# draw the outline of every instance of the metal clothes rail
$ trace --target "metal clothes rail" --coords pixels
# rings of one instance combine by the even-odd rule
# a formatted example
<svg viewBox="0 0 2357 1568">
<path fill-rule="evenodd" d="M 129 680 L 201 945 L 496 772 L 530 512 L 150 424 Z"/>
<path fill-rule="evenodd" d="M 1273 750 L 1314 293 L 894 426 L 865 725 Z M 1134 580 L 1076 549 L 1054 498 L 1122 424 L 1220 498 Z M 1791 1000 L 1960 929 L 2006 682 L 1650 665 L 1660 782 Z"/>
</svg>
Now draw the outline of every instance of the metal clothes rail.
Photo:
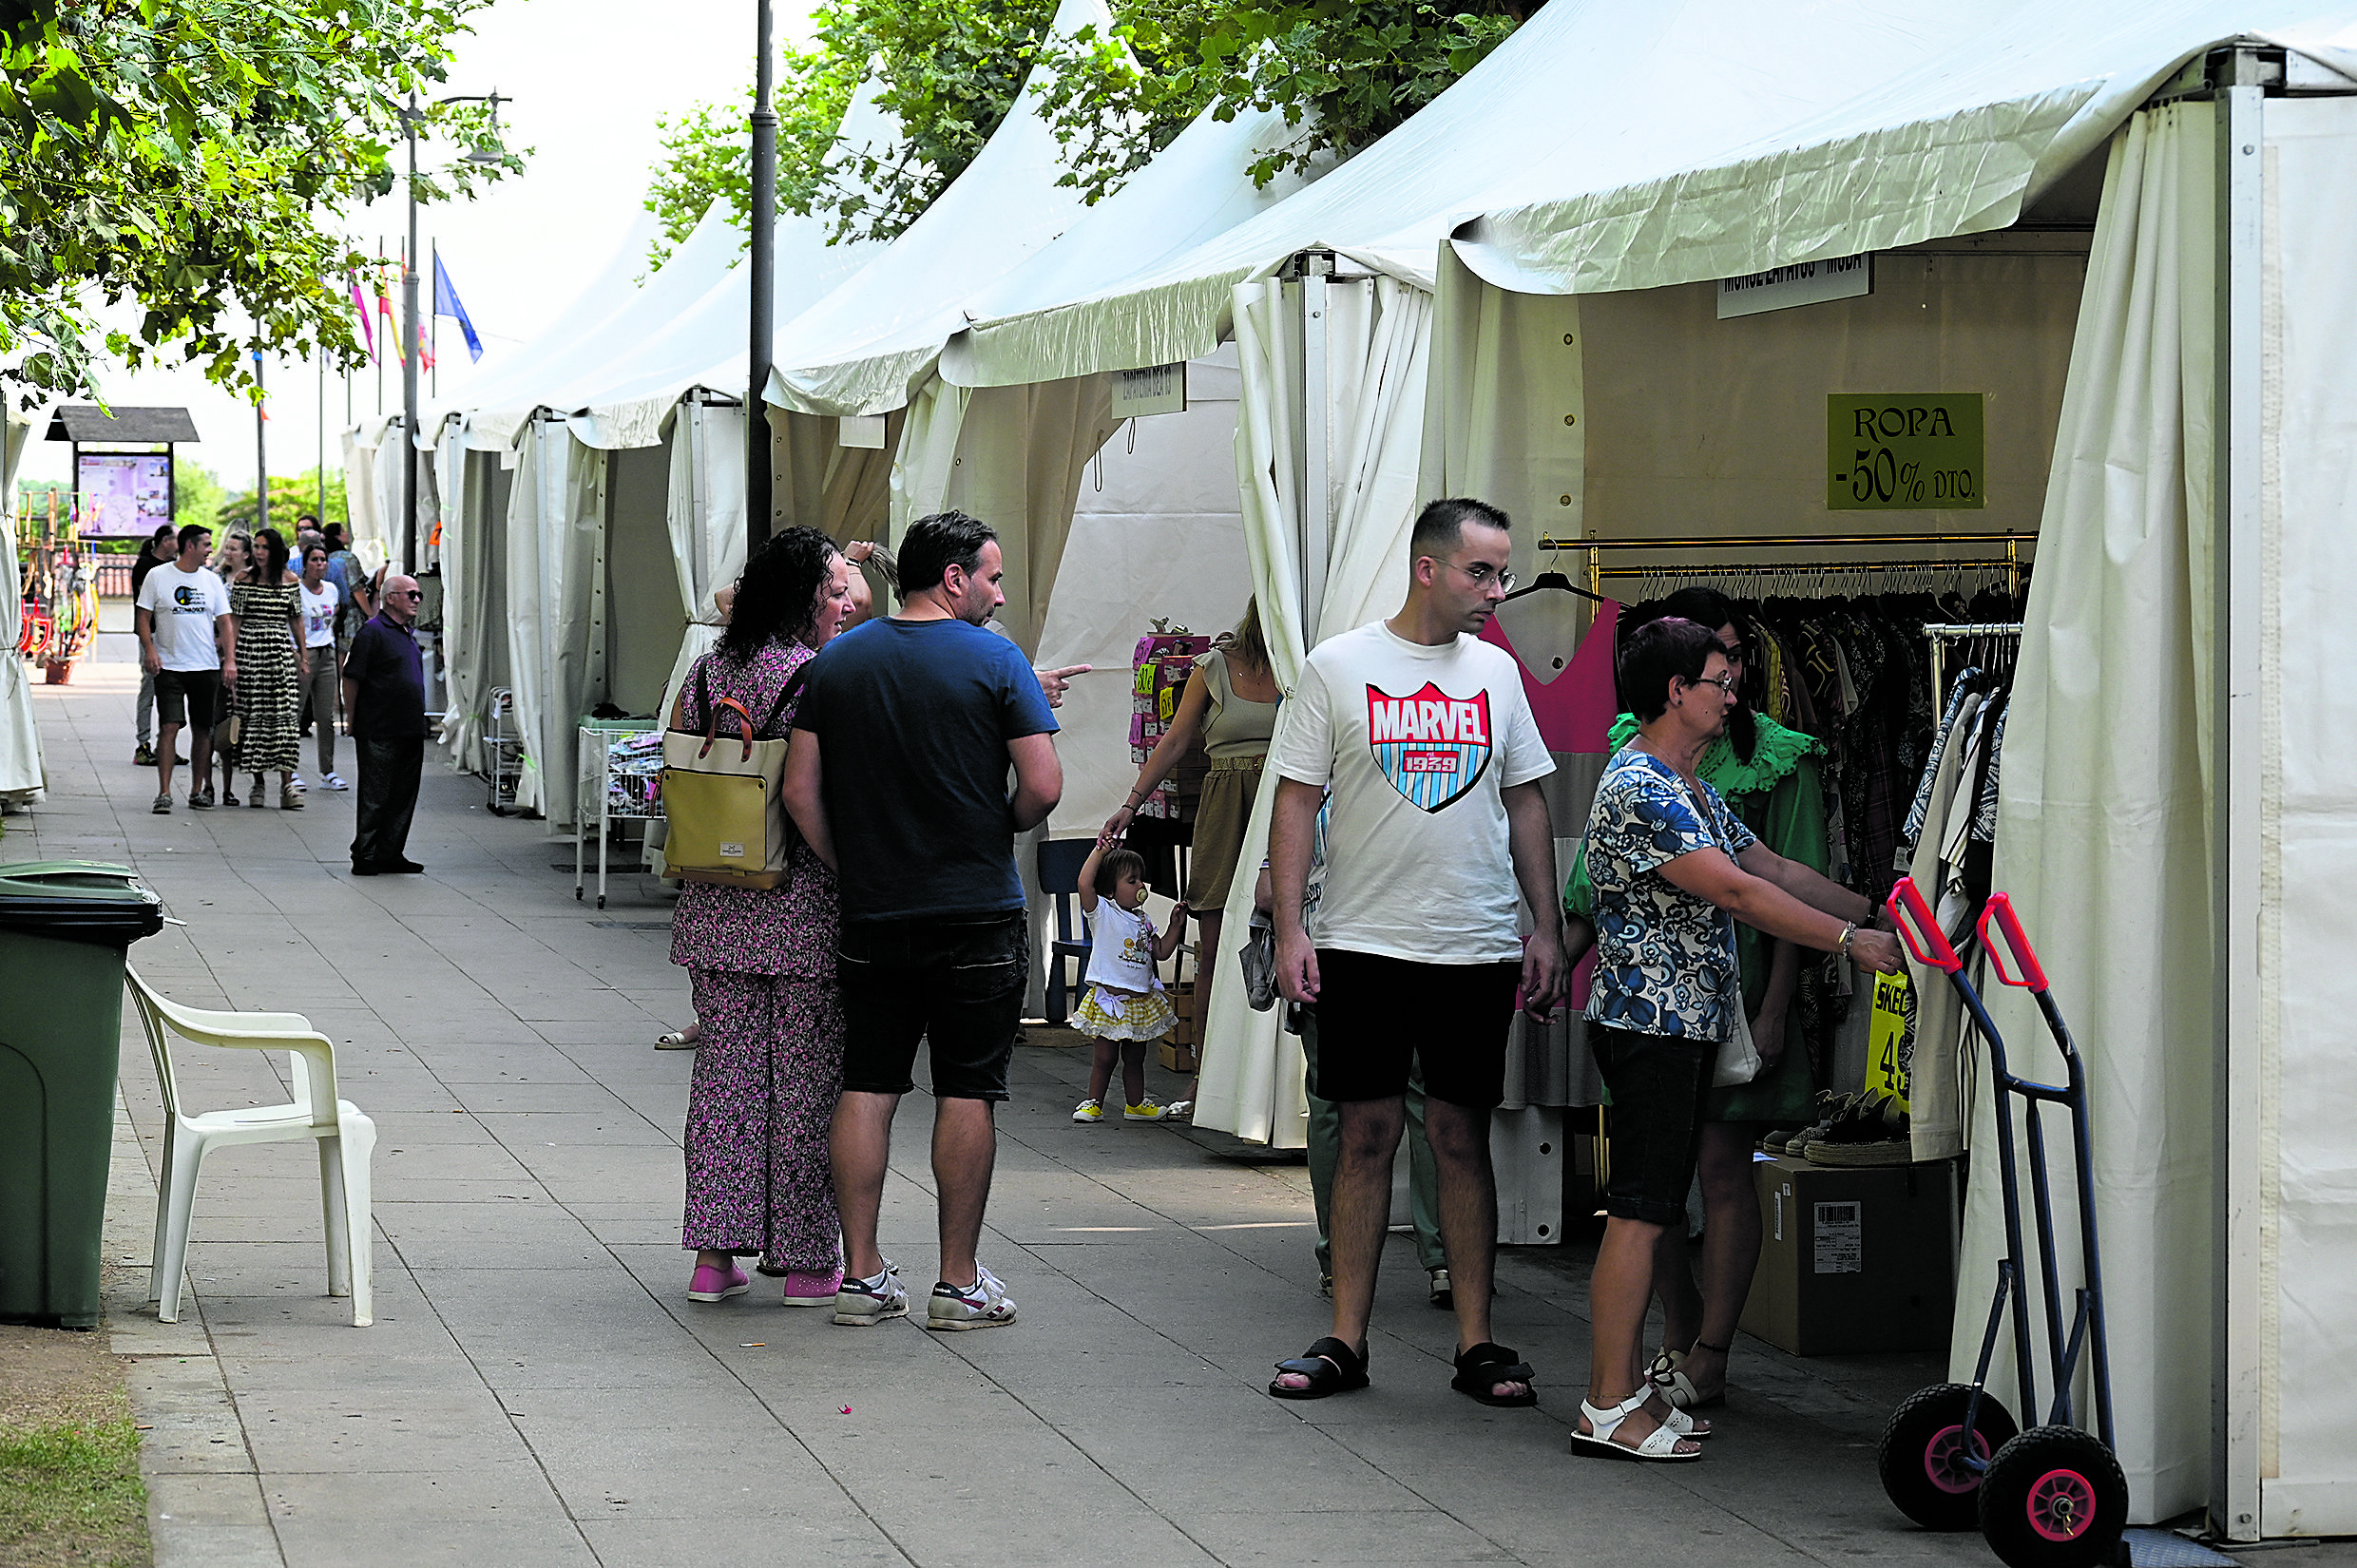
<svg viewBox="0 0 2357 1568">
<path fill-rule="evenodd" d="M 1601 563 L 1603 551 L 1724 550 L 1737 552 L 1764 548 L 1841 547 L 1959 544 L 2002 546 L 2002 559 L 1945 560 L 1929 557 L 1845 562 L 1791 563 L 1722 561 L 1688 569 L 1688 575 L 1706 574 L 1725 578 L 1758 578 L 1817 570 L 1825 573 L 1964 570 L 2003 571 L 2008 595 L 2019 597 L 2023 545 L 2035 546 L 2036 533 L 1983 532 L 1937 533 L 1855 533 L 1762 536 L 1659 536 L 1616 539 L 1564 539 L 1543 535 L 1537 545 L 1541 551 L 1576 550 L 1585 552 L 1589 589 L 1600 592 L 1602 579 L 1659 575 L 1665 567 L 1607 567 Z"/>
</svg>

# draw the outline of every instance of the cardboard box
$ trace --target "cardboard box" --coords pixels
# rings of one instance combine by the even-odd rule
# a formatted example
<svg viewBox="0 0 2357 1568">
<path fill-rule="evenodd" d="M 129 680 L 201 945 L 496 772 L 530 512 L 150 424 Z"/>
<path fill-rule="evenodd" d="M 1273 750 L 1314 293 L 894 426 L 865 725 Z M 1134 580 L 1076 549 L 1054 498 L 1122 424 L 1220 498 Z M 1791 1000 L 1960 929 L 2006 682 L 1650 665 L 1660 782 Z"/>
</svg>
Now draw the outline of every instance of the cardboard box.
<svg viewBox="0 0 2357 1568">
<path fill-rule="evenodd" d="M 1762 1219 L 1761 1255 L 1740 1325 L 1743 1329 L 1795 1355 L 1812 1355 L 1944 1348 L 1950 1340 L 1954 1296 L 1954 1161 L 1940 1161 L 1898 1167 L 1839 1168 L 1782 1157 L 1754 1164 Z"/>
<path fill-rule="evenodd" d="M 1166 1070 L 1192 1073 L 1197 1065 L 1193 1020 L 1196 985 L 1190 981 L 1170 985 L 1166 992 L 1178 1015 L 1178 1022 L 1158 1048 L 1158 1059 Z"/>
</svg>

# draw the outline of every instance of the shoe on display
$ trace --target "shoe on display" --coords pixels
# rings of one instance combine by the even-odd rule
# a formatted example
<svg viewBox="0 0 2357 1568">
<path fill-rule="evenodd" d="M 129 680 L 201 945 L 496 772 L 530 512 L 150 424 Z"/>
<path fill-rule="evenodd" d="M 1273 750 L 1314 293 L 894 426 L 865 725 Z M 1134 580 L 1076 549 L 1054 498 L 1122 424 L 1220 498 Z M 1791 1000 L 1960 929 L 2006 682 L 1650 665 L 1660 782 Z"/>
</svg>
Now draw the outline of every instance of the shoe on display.
<svg viewBox="0 0 2357 1568">
<path fill-rule="evenodd" d="M 1157 1121 L 1164 1119 L 1169 1113 L 1168 1109 L 1149 1094 L 1140 1104 L 1124 1105 L 1123 1119 L 1127 1121 Z"/>
<path fill-rule="evenodd" d="M 321 780 L 322 786 L 327 790 L 340 792 L 348 790 L 350 786 L 337 773 L 330 772 Z"/>
<path fill-rule="evenodd" d="M 153 814 L 170 814 L 172 811 L 172 800 L 167 792 L 155 796 L 151 809 Z"/>
<path fill-rule="evenodd" d="M 693 1273 L 687 1297 L 693 1302 L 716 1303 L 731 1297 L 746 1293 L 750 1288 L 750 1280 L 743 1271 L 733 1264 L 725 1270 L 699 1263 Z"/>
<path fill-rule="evenodd" d="M 787 1307 L 805 1308 L 832 1307 L 835 1304 L 843 1283 L 843 1275 L 840 1268 L 820 1272 L 805 1271 L 788 1271 L 784 1276 L 782 1304 Z"/>
<path fill-rule="evenodd" d="M 987 1269 L 977 1265 L 977 1283 L 962 1289 L 944 1281 L 937 1282 L 929 1299 L 926 1328 L 938 1331 L 958 1331 L 1002 1326 L 1016 1321 L 1016 1306 L 1006 1294 L 1004 1285 Z"/>
<path fill-rule="evenodd" d="M 137 744 L 134 758 L 135 765 L 144 766 L 154 766 L 157 760 L 155 751 L 150 743 L 143 741 Z"/>
<path fill-rule="evenodd" d="M 1082 1100 L 1072 1113 L 1071 1119 L 1083 1123 L 1100 1123 L 1103 1119 L 1102 1101 L 1092 1098 Z"/>
<path fill-rule="evenodd" d="M 861 1279 L 846 1275 L 834 1298 L 832 1321 L 836 1325 L 872 1327 L 884 1321 L 908 1316 L 907 1293 L 900 1281 L 894 1265 L 887 1258 L 882 1271 L 872 1278 Z"/>
</svg>

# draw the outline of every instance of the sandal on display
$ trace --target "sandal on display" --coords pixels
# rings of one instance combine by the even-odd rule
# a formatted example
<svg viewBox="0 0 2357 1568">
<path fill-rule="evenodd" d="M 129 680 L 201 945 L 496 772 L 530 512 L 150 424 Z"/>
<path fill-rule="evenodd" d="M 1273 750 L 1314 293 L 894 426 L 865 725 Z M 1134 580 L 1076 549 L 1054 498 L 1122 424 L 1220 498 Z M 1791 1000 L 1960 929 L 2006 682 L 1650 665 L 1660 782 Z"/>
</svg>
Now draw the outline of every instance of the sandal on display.
<svg viewBox="0 0 2357 1568">
<path fill-rule="evenodd" d="M 1591 1432 L 1573 1431 L 1573 1444 L 1583 1452 L 1646 1463 L 1682 1463 L 1701 1459 L 1703 1452 L 1665 1425 L 1658 1427 L 1638 1444 L 1626 1444 L 1614 1441 L 1614 1435 L 1631 1415 L 1643 1407 L 1655 1391 L 1649 1384 L 1620 1403 L 1601 1409 L 1582 1399 L 1581 1410 L 1592 1428 Z"/>
<path fill-rule="evenodd" d="M 1538 1404 L 1538 1393 L 1530 1385 L 1535 1381 L 1535 1369 L 1519 1358 L 1519 1352 L 1486 1341 L 1459 1352 L 1455 1359 L 1456 1375 L 1450 1386 L 1485 1405 L 1497 1407 L 1527 1407 Z M 1504 1396 L 1495 1393 L 1496 1385 L 1517 1383 L 1524 1386 L 1523 1393 Z"/>
<path fill-rule="evenodd" d="M 1328 1336 L 1313 1343 L 1301 1357 L 1275 1363 L 1276 1371 L 1303 1376 L 1309 1380 L 1308 1387 L 1290 1388 L 1274 1379 L 1268 1388 L 1273 1397 L 1293 1400 L 1321 1399 L 1340 1392 L 1368 1387 L 1367 1359 L 1339 1340 Z"/>
</svg>

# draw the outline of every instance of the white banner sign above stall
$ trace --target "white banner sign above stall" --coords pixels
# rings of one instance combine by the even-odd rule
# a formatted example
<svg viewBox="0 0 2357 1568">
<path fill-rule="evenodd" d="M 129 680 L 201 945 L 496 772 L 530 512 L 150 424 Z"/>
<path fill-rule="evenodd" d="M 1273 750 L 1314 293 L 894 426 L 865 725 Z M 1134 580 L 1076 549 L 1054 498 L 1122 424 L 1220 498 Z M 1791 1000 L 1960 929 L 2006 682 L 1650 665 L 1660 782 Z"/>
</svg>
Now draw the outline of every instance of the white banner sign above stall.
<svg viewBox="0 0 2357 1568">
<path fill-rule="evenodd" d="M 1872 292 L 1872 255 L 1860 254 L 1794 264 L 1720 280 L 1715 314 L 1721 320 L 1792 307 L 1868 296 Z"/>
<path fill-rule="evenodd" d="M 1115 372 L 1111 391 L 1111 414 L 1116 420 L 1150 415 L 1183 412 L 1186 409 L 1186 365 L 1182 362 Z"/>
</svg>

